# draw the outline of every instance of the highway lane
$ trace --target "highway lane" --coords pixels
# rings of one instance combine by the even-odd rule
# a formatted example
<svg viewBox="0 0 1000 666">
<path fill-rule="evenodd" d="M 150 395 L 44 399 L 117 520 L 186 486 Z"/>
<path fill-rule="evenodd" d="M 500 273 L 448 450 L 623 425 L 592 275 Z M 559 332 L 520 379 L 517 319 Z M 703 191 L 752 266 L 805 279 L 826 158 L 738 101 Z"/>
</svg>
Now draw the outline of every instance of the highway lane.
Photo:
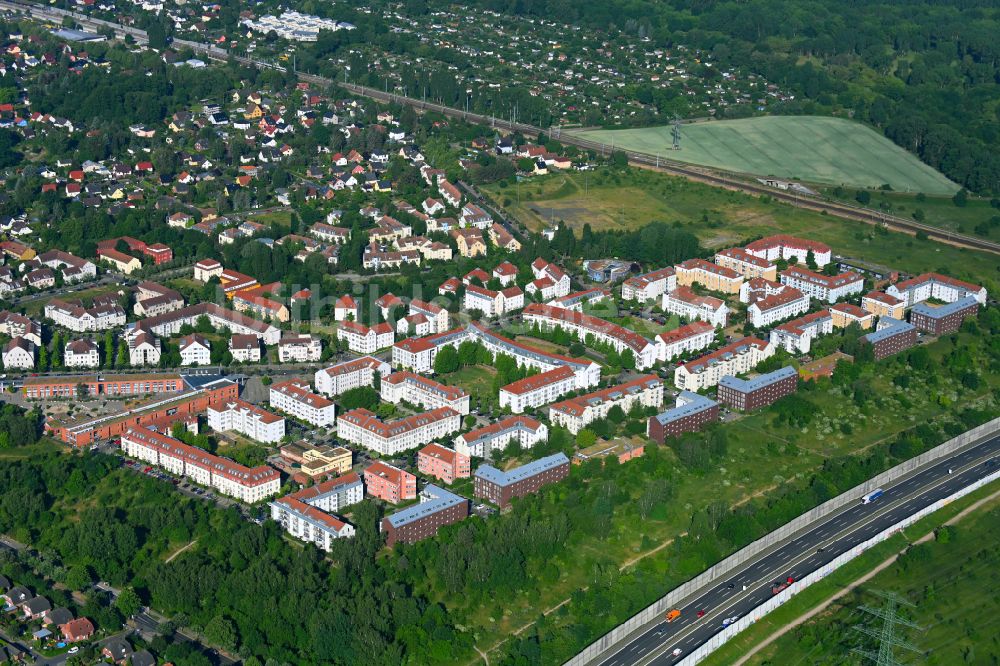
<svg viewBox="0 0 1000 666">
<path fill-rule="evenodd" d="M 673 622 L 657 621 L 634 635 L 627 644 L 598 662 L 602 666 L 656 666 L 679 663 L 687 655 L 723 629 L 723 619 L 744 616 L 772 597 L 772 584 L 792 577 L 795 581 L 824 566 L 842 554 L 917 511 L 1000 469 L 1000 436 L 994 436 L 959 451 L 954 455 L 884 487 L 884 495 L 871 504 L 852 503 L 801 531 L 790 541 L 736 569 L 724 579 L 706 587 L 676 606 L 682 615 Z M 697 618 L 698 611 L 706 611 L 703 617 Z M 673 650 L 681 650 L 675 657 Z"/>
</svg>

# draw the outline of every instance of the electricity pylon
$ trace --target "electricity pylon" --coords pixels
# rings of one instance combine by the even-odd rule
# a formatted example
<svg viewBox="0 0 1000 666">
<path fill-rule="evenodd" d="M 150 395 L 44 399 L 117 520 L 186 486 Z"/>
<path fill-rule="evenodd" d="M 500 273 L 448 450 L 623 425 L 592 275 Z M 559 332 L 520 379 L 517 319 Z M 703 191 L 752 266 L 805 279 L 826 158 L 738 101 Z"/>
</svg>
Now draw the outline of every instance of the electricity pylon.
<svg viewBox="0 0 1000 666">
<path fill-rule="evenodd" d="M 912 603 L 894 593 L 874 591 L 872 592 L 886 600 L 882 608 L 873 608 L 862 605 L 859 610 L 882 620 L 880 629 L 864 625 L 853 627 L 858 631 L 874 638 L 878 644 L 877 650 L 851 649 L 856 653 L 880 666 L 903 666 L 894 656 L 894 648 L 900 648 L 914 652 L 921 652 L 919 647 L 897 635 L 898 628 L 902 626 L 922 631 L 922 627 L 900 616 L 898 611 L 900 606 L 915 607 Z"/>
</svg>

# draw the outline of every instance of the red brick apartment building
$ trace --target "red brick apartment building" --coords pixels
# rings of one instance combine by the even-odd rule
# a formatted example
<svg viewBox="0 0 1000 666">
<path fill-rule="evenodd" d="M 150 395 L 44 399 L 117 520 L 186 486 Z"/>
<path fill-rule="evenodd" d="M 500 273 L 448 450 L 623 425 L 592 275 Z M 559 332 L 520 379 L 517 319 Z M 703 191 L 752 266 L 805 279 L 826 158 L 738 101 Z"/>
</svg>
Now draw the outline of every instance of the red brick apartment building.
<svg viewBox="0 0 1000 666">
<path fill-rule="evenodd" d="M 682 391 L 677 399 L 675 407 L 649 418 L 647 425 L 647 436 L 662 445 L 668 437 L 675 437 L 688 432 L 698 432 L 704 425 L 719 420 L 719 407 L 718 403 L 694 392 Z"/>
<path fill-rule="evenodd" d="M 463 520 L 468 516 L 468 500 L 434 485 L 427 485 L 421 493 L 419 504 L 411 506 L 384 518 L 381 523 L 381 528 L 387 538 L 387 546 L 391 547 L 400 542 L 410 544 L 436 535 L 440 527 Z"/>
<path fill-rule="evenodd" d="M 913 347 L 917 341 L 917 331 L 916 327 L 906 322 L 882 316 L 878 323 L 878 330 L 861 338 L 861 340 L 872 346 L 874 358 L 878 361 Z"/>
<path fill-rule="evenodd" d="M 488 465 L 482 465 L 475 471 L 474 490 L 475 497 L 487 500 L 501 508 L 505 508 L 510 505 L 513 499 L 537 492 L 543 486 L 560 481 L 569 475 L 570 461 L 564 454 L 558 453 L 505 472 Z"/>
<path fill-rule="evenodd" d="M 792 394 L 797 390 L 798 382 L 798 374 L 794 367 L 787 366 L 778 370 L 762 375 L 750 380 L 746 380 L 731 376 L 724 377 L 718 385 L 717 392 L 718 399 L 734 409 L 745 411 L 751 411 L 771 404 L 783 397 Z"/>
<path fill-rule="evenodd" d="M 394 504 L 416 498 L 416 476 L 380 461 L 377 461 L 364 470 L 364 480 L 367 494 Z"/>
<path fill-rule="evenodd" d="M 941 305 L 929 305 L 926 301 L 919 303 L 912 308 L 910 315 L 910 323 L 918 329 L 936 335 L 943 335 L 957 331 L 960 327 L 965 318 L 977 316 L 979 304 L 974 296 L 967 296 L 959 300 Z"/>
<path fill-rule="evenodd" d="M 420 450 L 417 455 L 417 466 L 420 473 L 436 478 L 447 484 L 453 483 L 457 478 L 468 478 L 471 474 L 471 458 L 454 450 L 432 442 Z"/>
</svg>

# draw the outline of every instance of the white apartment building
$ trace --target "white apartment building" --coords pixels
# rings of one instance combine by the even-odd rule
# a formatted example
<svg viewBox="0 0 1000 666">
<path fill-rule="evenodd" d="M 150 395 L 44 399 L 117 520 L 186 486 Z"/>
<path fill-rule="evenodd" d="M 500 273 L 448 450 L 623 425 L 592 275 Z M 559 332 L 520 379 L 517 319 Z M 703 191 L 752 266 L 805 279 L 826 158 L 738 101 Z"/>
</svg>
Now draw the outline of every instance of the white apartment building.
<svg viewBox="0 0 1000 666">
<path fill-rule="evenodd" d="M 634 332 L 611 322 L 575 311 L 547 305 L 533 303 L 524 308 L 523 319 L 528 324 L 538 323 L 543 329 L 559 328 L 574 333 L 582 341 L 590 334 L 596 340 L 613 347 L 619 353 L 628 350 L 633 354 L 636 370 L 643 370 L 654 365 L 657 360 L 657 349 L 655 344 Z"/>
<path fill-rule="evenodd" d="M 671 331 L 658 334 L 655 339 L 657 345 L 658 357 L 661 362 L 669 361 L 686 353 L 705 349 L 715 341 L 715 328 L 709 323 L 702 321 L 695 321 Z"/>
<path fill-rule="evenodd" d="M 351 505 L 359 503 L 364 499 L 364 486 L 358 473 L 353 471 L 340 476 L 303 489 L 292 495 L 303 502 L 327 513 L 339 511 Z"/>
<path fill-rule="evenodd" d="M 412 299 L 409 304 L 409 314 L 414 315 L 421 314 L 426 318 L 430 325 L 430 334 L 443 332 L 449 329 L 449 314 L 446 309 L 437 305 L 417 299 Z"/>
<path fill-rule="evenodd" d="M 862 276 L 856 273 L 848 271 L 835 276 L 827 276 L 808 269 L 795 266 L 783 271 L 780 275 L 780 280 L 783 285 L 794 287 L 809 296 L 819 300 L 831 303 L 853 294 L 860 293 L 864 290 L 864 280 Z"/>
<path fill-rule="evenodd" d="M 821 268 L 830 262 L 832 257 L 831 248 L 823 243 L 794 237 L 786 235 L 774 235 L 749 243 L 744 249 L 752 255 L 771 261 L 796 259 L 803 266 L 807 265 L 808 253 L 812 251 L 816 265 Z"/>
<path fill-rule="evenodd" d="M 677 286 L 690 286 L 694 284 L 700 284 L 710 290 L 730 294 L 738 293 L 740 288 L 744 281 L 744 277 L 736 271 L 722 265 L 695 258 L 683 262 L 675 266 Z"/>
<path fill-rule="evenodd" d="M 280 475 L 278 471 L 267 466 L 248 468 L 228 459 L 213 455 L 201 449 L 141 426 L 128 429 L 121 437 L 121 447 L 125 455 L 145 462 L 175 475 L 188 478 L 199 484 L 213 488 L 226 495 L 251 504 L 261 501 L 278 493 L 280 489 Z"/>
<path fill-rule="evenodd" d="M 84 339 L 67 342 L 64 348 L 64 363 L 67 368 L 97 368 L 100 364 L 99 347 L 97 343 L 91 340 Z"/>
<path fill-rule="evenodd" d="M 450 386 L 408 371 L 399 371 L 382 378 L 380 395 L 383 401 L 395 404 L 406 402 L 429 410 L 447 407 L 462 415 L 467 415 L 470 411 L 470 396 L 466 391 L 458 387 Z"/>
<path fill-rule="evenodd" d="M 833 329 L 833 319 L 830 310 L 822 310 L 780 325 L 770 331 L 769 342 L 777 348 L 781 348 L 793 354 L 800 353 L 805 354 L 810 352 L 812 340 L 820 336 L 832 333 Z"/>
<path fill-rule="evenodd" d="M 36 347 L 42 345 L 42 330 L 40 324 L 25 316 L 7 311 L 0 311 L 0 333 L 11 338 L 22 337 L 33 343 Z"/>
<path fill-rule="evenodd" d="M 401 318 L 396 323 L 396 334 L 404 337 L 411 334 L 418 337 L 432 334 L 432 326 L 424 314 L 411 314 Z"/>
<path fill-rule="evenodd" d="M 219 261 L 212 259 L 199 260 L 194 266 L 193 273 L 193 279 L 200 282 L 207 283 L 213 277 L 221 277 L 224 269 L 222 265 Z"/>
<path fill-rule="evenodd" d="M 301 13 L 287 9 L 280 16 L 270 15 L 264 15 L 257 19 L 247 18 L 240 21 L 244 26 L 263 35 L 273 31 L 280 37 L 293 41 L 310 42 L 316 42 L 320 31 L 352 30 L 356 27 L 349 23 Z"/>
<path fill-rule="evenodd" d="M 334 313 L 334 319 L 338 322 L 350 320 L 355 321 L 359 321 L 359 306 L 356 300 L 348 294 L 340 298 L 335 302 Z"/>
<path fill-rule="evenodd" d="M 123 308 L 115 303 L 106 303 L 89 308 L 85 308 L 78 304 L 64 301 L 57 299 L 52 299 L 44 306 L 45 317 L 53 321 L 55 325 L 63 327 L 75 332 L 89 332 L 109 329 L 124 325 L 126 321 L 126 314 Z"/>
<path fill-rule="evenodd" d="M 763 278 L 754 278 L 745 282 L 742 286 L 739 295 L 740 302 L 749 304 L 766 297 L 780 293 L 789 288 L 779 282 L 770 280 Z"/>
<path fill-rule="evenodd" d="M 228 345 L 229 351 L 234 361 L 247 363 L 250 362 L 259 362 L 261 358 L 261 352 L 259 339 L 255 335 L 245 334 L 235 334 L 230 337 Z"/>
<path fill-rule="evenodd" d="M 642 302 L 658 299 L 664 294 L 674 290 L 678 287 L 674 267 L 666 267 L 644 274 L 626 279 L 622 284 L 621 293 L 623 300 L 636 300 Z"/>
<path fill-rule="evenodd" d="M 207 411 L 207 419 L 209 427 L 217 431 L 233 430 L 259 442 L 271 444 L 280 441 L 285 433 L 285 422 L 284 418 L 239 399 L 237 399 L 220 406 L 208 406 Z"/>
<path fill-rule="evenodd" d="M 182 366 L 197 365 L 205 366 L 211 364 L 211 348 L 210 343 L 205 337 L 195 333 L 193 333 L 181 338 L 179 342 L 179 348 Z"/>
<path fill-rule="evenodd" d="M 797 289 L 789 287 L 779 293 L 754 301 L 747 309 L 747 318 L 755 328 L 761 328 L 786 319 L 800 315 L 808 311 L 810 302 L 810 298 Z"/>
<path fill-rule="evenodd" d="M 4 347 L 2 355 L 3 367 L 8 370 L 21 369 L 28 370 L 33 368 L 35 363 L 35 346 L 33 342 L 22 337 L 18 336 L 9 341 Z"/>
<path fill-rule="evenodd" d="M 618 406 L 626 413 L 637 403 L 645 407 L 659 407 L 663 401 L 664 387 L 662 381 L 655 375 L 647 375 L 625 383 L 571 399 L 552 405 L 549 410 L 549 419 L 553 424 L 566 427 L 571 433 L 576 434 L 592 422 L 606 417 L 613 407 Z"/>
<path fill-rule="evenodd" d="M 461 426 L 461 414 L 449 408 L 443 407 L 387 423 L 381 421 L 374 413 L 362 408 L 356 409 L 340 415 L 337 420 L 338 437 L 343 441 L 354 443 L 385 456 L 391 456 L 425 444 L 448 435 L 459 430 Z"/>
<path fill-rule="evenodd" d="M 338 339 L 347 341 L 349 349 L 357 353 L 370 355 L 379 350 L 393 345 L 395 338 L 392 326 L 386 322 L 379 323 L 372 327 L 349 321 L 342 321 L 337 331 Z"/>
<path fill-rule="evenodd" d="M 201 303 L 192 305 L 138 322 L 137 326 L 164 338 L 177 335 L 185 325 L 195 326 L 201 317 L 205 316 L 215 330 L 225 328 L 234 334 L 254 334 L 267 345 L 277 344 L 281 335 L 281 330 L 271 325 L 243 314 L 222 307 L 213 303 Z"/>
<path fill-rule="evenodd" d="M 463 307 L 466 311 L 479 310 L 485 317 L 495 317 L 524 307 L 524 295 L 521 289 L 516 286 L 509 287 L 499 291 L 493 291 L 477 285 L 469 284 L 466 288 Z"/>
<path fill-rule="evenodd" d="M 271 385 L 269 391 L 269 402 L 272 407 L 317 427 L 325 427 L 332 426 L 335 422 L 335 404 L 323 396 L 312 393 L 307 383 L 296 380 L 291 380 Z"/>
<path fill-rule="evenodd" d="M 326 368 L 317 371 L 314 376 L 314 384 L 318 393 L 328 396 L 336 396 L 349 390 L 363 386 L 373 386 L 376 374 L 384 378 L 391 372 L 391 366 L 385 362 L 370 356 L 348 361 Z"/>
<path fill-rule="evenodd" d="M 677 287 L 674 291 L 663 294 L 662 307 L 665 312 L 678 315 L 690 321 L 699 320 L 705 321 L 715 327 L 725 327 L 727 322 L 729 310 L 724 301 L 714 297 L 697 295 L 689 287 Z"/>
<path fill-rule="evenodd" d="M 713 387 L 726 375 L 738 375 L 749 372 L 761 362 L 774 354 L 775 346 L 757 338 L 747 337 L 733 342 L 711 353 L 698 358 L 680 366 L 675 371 L 674 385 L 679 389 L 695 392 L 701 389 Z"/>
<path fill-rule="evenodd" d="M 530 417 L 524 416 L 509 416 L 496 423 L 462 434 L 455 438 L 455 450 L 460 454 L 471 457 L 487 457 L 493 451 L 505 449 L 512 441 L 516 441 L 521 449 L 529 448 L 548 439 L 548 429 L 546 425 Z"/>
<path fill-rule="evenodd" d="M 526 292 L 530 294 L 540 293 L 542 300 L 546 301 L 567 295 L 570 291 L 571 284 L 569 276 L 558 266 L 539 258 L 530 265 L 536 279 L 527 285 Z"/>
<path fill-rule="evenodd" d="M 729 248 L 716 253 L 714 257 L 715 263 L 732 270 L 741 275 L 746 279 L 762 278 L 773 281 L 777 279 L 777 266 L 766 259 L 754 255 L 741 248 Z"/>
<path fill-rule="evenodd" d="M 926 273 L 915 277 L 889 286 L 885 292 L 892 296 L 903 301 L 906 307 L 910 307 L 930 298 L 934 298 L 949 303 L 957 301 L 968 296 L 973 296 L 980 305 L 985 305 L 987 297 L 987 291 L 984 287 L 936 273 Z"/>
<path fill-rule="evenodd" d="M 153 366 L 158 365 L 161 357 L 161 341 L 151 334 L 145 331 L 139 330 L 126 337 L 129 355 L 130 366 L 134 367 L 146 365 Z"/>
<path fill-rule="evenodd" d="M 279 361 L 283 363 L 290 362 L 302 363 L 320 361 L 322 350 L 321 340 L 310 335 L 304 334 L 282 337 L 278 344 Z"/>
<path fill-rule="evenodd" d="M 313 544 L 318 548 L 327 552 L 332 550 L 333 541 L 340 538 L 352 538 L 356 534 L 353 526 L 290 495 L 269 503 L 271 518 L 282 526 L 287 533 L 304 542 Z"/>
<path fill-rule="evenodd" d="M 576 379 L 572 369 L 566 366 L 560 366 L 551 370 L 519 380 L 501 387 L 499 393 L 499 402 L 501 409 L 508 408 L 515 414 L 519 414 L 529 409 L 539 407 L 555 401 L 563 395 L 576 389 Z"/>
<path fill-rule="evenodd" d="M 591 305 L 611 298 L 611 293 L 606 290 L 598 288 L 591 289 L 572 293 L 565 296 L 551 300 L 547 304 L 551 306 L 571 310 L 578 312 L 583 312 L 584 305 Z"/>
</svg>

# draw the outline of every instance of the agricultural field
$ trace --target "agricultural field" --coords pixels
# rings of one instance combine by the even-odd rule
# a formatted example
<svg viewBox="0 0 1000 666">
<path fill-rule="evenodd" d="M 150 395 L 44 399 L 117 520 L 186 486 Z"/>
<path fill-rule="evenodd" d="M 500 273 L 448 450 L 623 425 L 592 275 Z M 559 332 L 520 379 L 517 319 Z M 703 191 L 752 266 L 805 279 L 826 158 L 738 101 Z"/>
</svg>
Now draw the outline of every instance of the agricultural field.
<svg viewBox="0 0 1000 666">
<path fill-rule="evenodd" d="M 932 666 L 938 664 L 993 664 L 1000 658 L 1000 643 L 996 633 L 1000 625 L 1000 599 L 990 581 L 1000 561 L 1000 548 L 995 537 L 995 527 L 1000 518 L 1000 503 L 994 500 L 955 525 L 938 529 L 934 539 L 911 547 L 890 567 L 877 574 L 860 588 L 838 600 L 828 610 L 783 636 L 749 660 L 746 664 L 863 664 L 858 656 L 849 654 L 852 647 L 872 648 L 875 643 L 852 628 L 860 624 L 881 626 L 879 621 L 862 612 L 860 606 L 881 607 L 885 602 L 871 590 L 897 593 L 915 606 L 901 608 L 901 615 L 925 628 L 921 631 L 900 628 L 899 634 L 918 647 L 926 657 L 922 662 Z M 919 536 L 916 530 L 907 529 L 910 538 Z M 896 649 L 897 656 L 903 656 L 906 651 Z"/>
<path fill-rule="evenodd" d="M 721 189 L 656 172 L 634 168 L 615 170 L 608 168 L 593 172 L 552 174 L 520 183 L 485 186 L 484 191 L 530 229 L 542 229 L 552 221 L 563 220 L 570 228 L 581 229 L 588 223 L 594 231 L 636 229 L 653 221 L 661 221 L 691 231 L 707 249 L 715 250 L 743 243 L 748 239 L 776 233 L 799 235 L 828 243 L 841 256 L 866 260 L 912 273 L 934 270 L 974 281 L 996 284 L 1000 276 L 996 255 L 953 247 L 942 243 L 878 229 L 874 226 L 804 210 L 766 198 Z"/>
<path fill-rule="evenodd" d="M 886 184 L 898 191 L 943 195 L 953 194 L 960 188 L 937 171 L 875 131 L 863 125 L 845 119 L 815 116 L 768 116 L 755 118 L 688 124 L 681 127 L 681 149 L 672 151 L 672 126 L 622 130 L 595 130 L 580 132 L 578 136 L 622 149 L 664 156 L 669 159 L 764 177 L 769 176 L 807 182 L 873 188 Z"/>
</svg>

